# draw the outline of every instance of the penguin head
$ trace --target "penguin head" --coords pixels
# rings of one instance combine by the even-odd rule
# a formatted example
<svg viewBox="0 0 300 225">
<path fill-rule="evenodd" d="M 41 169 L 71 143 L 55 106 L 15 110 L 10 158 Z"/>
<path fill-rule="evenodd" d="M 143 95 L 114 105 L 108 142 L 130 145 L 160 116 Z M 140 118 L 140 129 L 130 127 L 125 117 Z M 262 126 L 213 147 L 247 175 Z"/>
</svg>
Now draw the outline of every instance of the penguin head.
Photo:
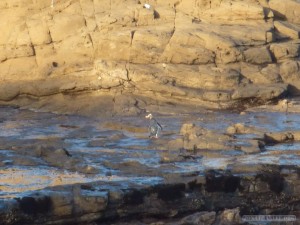
<svg viewBox="0 0 300 225">
<path fill-rule="evenodd" d="M 145 118 L 150 119 L 154 118 L 153 117 L 151 113 L 150 113 L 146 116 L 145 117 Z"/>
</svg>

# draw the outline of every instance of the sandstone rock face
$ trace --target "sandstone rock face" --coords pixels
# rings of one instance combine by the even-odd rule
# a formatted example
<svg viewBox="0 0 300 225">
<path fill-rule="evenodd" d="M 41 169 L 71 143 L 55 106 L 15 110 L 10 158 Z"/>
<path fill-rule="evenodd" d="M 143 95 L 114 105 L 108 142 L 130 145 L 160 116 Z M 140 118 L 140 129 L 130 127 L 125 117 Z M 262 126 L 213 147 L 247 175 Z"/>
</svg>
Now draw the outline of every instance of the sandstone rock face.
<svg viewBox="0 0 300 225">
<path fill-rule="evenodd" d="M 233 91 L 249 83 L 254 83 L 253 97 L 265 101 L 270 99 L 258 93 L 256 84 L 264 84 L 258 87 L 263 90 L 265 84 L 272 86 L 283 82 L 291 85 L 292 89 L 289 93 L 298 94 L 299 82 L 294 79 L 300 72 L 294 65 L 299 64 L 300 2 L 291 0 L 253 1 L 187 0 L 181 1 L 169 0 L 147 1 L 127 0 L 122 2 L 97 0 L 68 0 L 54 1 L 53 8 L 50 0 L 30 1 L 15 1 L 3 0 L 0 4 L 0 29 L 4 31 L 0 38 L 0 81 L 4 91 L 0 93 L 1 101 L 10 101 L 24 95 L 32 95 L 36 97 L 52 95 L 69 92 L 94 91 L 95 95 L 108 95 L 117 96 L 124 92 L 149 98 L 144 107 L 150 106 L 150 99 L 163 102 L 174 101 L 181 104 L 183 100 L 214 108 L 231 107 L 237 98 Z M 276 91 L 272 98 L 279 98 L 281 93 Z M 144 7 L 145 2 L 151 5 L 149 9 Z"/>
<path fill-rule="evenodd" d="M 287 20 L 292 22 L 293 23 L 300 24 L 300 8 L 299 1 L 295 0 L 288 0 L 284 1 L 276 0 L 271 0 L 273 1 L 269 1 L 270 8 L 273 10 L 274 14 L 287 19 Z"/>
</svg>

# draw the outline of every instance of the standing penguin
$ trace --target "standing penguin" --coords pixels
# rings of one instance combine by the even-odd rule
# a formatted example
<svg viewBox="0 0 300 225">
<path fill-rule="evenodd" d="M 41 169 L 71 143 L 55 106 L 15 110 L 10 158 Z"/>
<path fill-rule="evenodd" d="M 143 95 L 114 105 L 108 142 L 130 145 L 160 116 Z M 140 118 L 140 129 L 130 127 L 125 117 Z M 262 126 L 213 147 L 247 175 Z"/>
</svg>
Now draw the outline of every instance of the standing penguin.
<svg viewBox="0 0 300 225">
<path fill-rule="evenodd" d="M 149 128 L 149 138 L 156 137 L 154 138 L 158 138 L 162 130 L 162 126 L 157 122 L 155 118 L 154 119 L 151 113 L 146 116 L 145 117 L 145 118 L 150 119 Z"/>
</svg>

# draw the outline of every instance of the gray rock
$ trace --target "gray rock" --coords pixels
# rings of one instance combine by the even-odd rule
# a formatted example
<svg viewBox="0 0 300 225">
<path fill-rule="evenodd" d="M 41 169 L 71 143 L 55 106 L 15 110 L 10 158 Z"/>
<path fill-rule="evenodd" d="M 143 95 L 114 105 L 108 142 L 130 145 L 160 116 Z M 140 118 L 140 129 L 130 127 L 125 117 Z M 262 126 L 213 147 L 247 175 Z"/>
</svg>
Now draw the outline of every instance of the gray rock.
<svg viewBox="0 0 300 225">
<path fill-rule="evenodd" d="M 290 60 L 285 62 L 280 65 L 280 74 L 285 82 L 293 82 L 295 80 L 299 79 L 300 75 L 300 63 L 296 61 L 295 61 Z"/>
<path fill-rule="evenodd" d="M 239 146 L 239 148 L 240 150 L 248 154 L 252 154 L 261 152 L 261 148 L 263 147 L 263 143 L 261 141 L 255 140 L 247 140 L 246 142 Z"/>
<path fill-rule="evenodd" d="M 0 100 L 4 101 L 8 101 L 12 100 L 20 94 L 20 89 L 18 85 L 16 84 L 11 83 L 7 83 L 5 84 L 0 84 Z"/>
<path fill-rule="evenodd" d="M 232 95 L 232 99 L 235 100 L 240 100 L 254 98 L 260 99 L 266 101 L 278 98 L 287 94 L 288 89 L 288 85 L 286 84 L 282 84 L 262 85 L 254 85 L 250 84 L 252 85 L 248 85 L 241 87 L 237 88 Z"/>
<path fill-rule="evenodd" d="M 203 212 L 199 212 L 188 216 L 183 218 L 179 223 L 181 225 L 210 225 L 214 222 L 216 217 L 216 213 L 214 212 L 209 212 L 205 211 Z"/>
<path fill-rule="evenodd" d="M 265 47 L 260 47 L 262 48 L 252 48 L 247 50 L 243 52 L 245 61 L 254 64 L 259 64 L 272 63 L 272 58 L 269 49 Z"/>
<path fill-rule="evenodd" d="M 229 92 L 219 91 L 208 91 L 204 92 L 202 97 L 203 99 L 203 100 L 216 102 L 223 101 L 230 101 L 231 99 L 230 93 Z"/>
</svg>

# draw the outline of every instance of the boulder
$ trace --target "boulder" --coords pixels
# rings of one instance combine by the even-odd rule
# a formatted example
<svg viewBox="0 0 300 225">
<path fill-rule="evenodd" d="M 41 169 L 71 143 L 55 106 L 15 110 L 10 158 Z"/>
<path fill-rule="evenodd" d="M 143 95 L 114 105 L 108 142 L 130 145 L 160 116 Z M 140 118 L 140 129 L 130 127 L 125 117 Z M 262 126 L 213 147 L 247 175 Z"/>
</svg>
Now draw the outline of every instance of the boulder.
<svg viewBox="0 0 300 225">
<path fill-rule="evenodd" d="M 294 140 L 294 136 L 292 132 L 274 132 L 270 133 L 265 133 L 264 137 L 264 141 L 269 144 L 273 144 L 285 142 L 289 141 L 293 141 Z"/>
<path fill-rule="evenodd" d="M 183 147 L 184 149 L 194 151 L 198 149 L 203 150 L 225 150 L 230 148 L 230 147 L 227 143 L 232 139 L 228 135 L 224 134 L 215 133 L 215 132 L 199 127 L 194 124 L 183 124 L 181 128 L 180 133 L 183 137 Z"/>
</svg>

